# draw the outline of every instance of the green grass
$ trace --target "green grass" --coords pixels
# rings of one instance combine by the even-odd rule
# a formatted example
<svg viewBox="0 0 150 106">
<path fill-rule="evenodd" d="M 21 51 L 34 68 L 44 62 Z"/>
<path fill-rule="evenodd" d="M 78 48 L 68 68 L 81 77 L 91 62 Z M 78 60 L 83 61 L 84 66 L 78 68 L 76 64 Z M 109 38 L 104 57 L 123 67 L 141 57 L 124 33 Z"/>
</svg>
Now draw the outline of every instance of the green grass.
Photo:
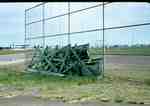
<svg viewBox="0 0 150 106">
<path fill-rule="evenodd" d="M 130 47 L 128 48 L 109 48 L 105 49 L 105 54 L 108 55 L 150 55 L 150 48 L 148 47 L 135 48 L 131 47 L 133 48 Z M 103 53 L 102 49 L 93 48 L 89 50 L 91 51 L 90 52 L 93 54 L 102 54 Z"/>
<path fill-rule="evenodd" d="M 31 94 L 33 90 L 38 90 L 39 92 L 38 98 L 42 98 L 57 99 L 69 102 L 77 102 L 92 100 L 101 101 L 102 98 L 107 98 L 111 102 L 120 102 L 136 101 L 140 102 L 141 101 L 146 103 L 150 103 L 150 71 L 145 70 L 143 71 L 125 70 L 127 71 L 118 71 L 109 69 L 105 71 L 105 78 L 103 79 L 99 79 L 92 77 L 67 77 L 61 78 L 63 77 L 50 76 L 42 75 L 35 73 L 30 74 L 28 73 L 22 72 L 16 65 L 15 67 L 11 66 L 0 67 L 0 86 L 3 87 L 12 87 L 16 89 L 13 91 L 10 90 L 0 91 L 0 95 L 4 95 L 9 94 L 13 95 L 24 94 Z"/>
<path fill-rule="evenodd" d="M 150 56 L 150 48 L 148 47 L 138 47 L 140 48 L 134 47 L 131 47 L 127 48 L 109 48 L 105 49 L 105 54 L 108 55 L 146 55 Z M 21 51 L 16 50 L 18 51 L 14 50 L 0 50 L 0 55 L 14 54 L 18 53 L 22 53 L 25 51 L 19 50 Z M 96 54 L 102 54 L 103 53 L 102 49 L 95 48 L 91 48 L 89 51 L 90 53 L 94 55 L 94 54 L 98 55 Z"/>
<path fill-rule="evenodd" d="M 11 54 L 24 53 L 24 51 L 22 50 L 11 50 L 7 49 L 9 50 L 5 49 L 4 50 L 0 50 L 0 55 L 6 55 Z"/>
<path fill-rule="evenodd" d="M 92 77 L 62 77 L 50 76 L 42 75 L 35 73 L 27 73 L 23 72 L 23 69 L 21 65 L 11 65 L 9 66 L 1 66 L 0 69 L 0 87 L 3 88 L 14 88 L 14 90 L 13 91 L 8 89 L 3 91 L 0 90 L 0 96 L 26 94 L 32 94 L 36 89 L 38 92 L 38 98 L 60 99 L 61 100 L 69 102 L 85 101 L 92 100 L 101 101 L 101 99 L 106 98 L 111 102 L 122 102 L 135 101 L 139 102 L 150 103 L 150 67 L 143 66 L 120 66 L 118 65 L 119 68 L 114 68 L 114 66 L 106 68 L 105 72 L 105 76 L 104 79 L 99 79 Z M 121 49 L 117 48 L 109 49 L 106 50 L 106 54 L 114 54 L 143 55 L 150 55 L 150 48 L 127 48 Z M 103 51 L 99 49 L 91 49 L 90 53 L 93 54 L 101 53 Z M 2 54 L 8 54 L 8 51 L 4 51 L 6 52 Z"/>
</svg>

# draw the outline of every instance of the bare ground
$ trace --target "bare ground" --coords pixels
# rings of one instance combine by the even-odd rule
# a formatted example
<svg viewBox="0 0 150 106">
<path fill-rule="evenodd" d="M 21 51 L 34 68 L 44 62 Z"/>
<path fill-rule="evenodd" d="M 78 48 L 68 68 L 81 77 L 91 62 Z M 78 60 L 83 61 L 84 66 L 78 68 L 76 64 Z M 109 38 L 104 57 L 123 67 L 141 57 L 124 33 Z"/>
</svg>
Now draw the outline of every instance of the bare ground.
<svg viewBox="0 0 150 106">
<path fill-rule="evenodd" d="M 29 96 L 16 96 L 18 97 L 10 98 L 0 98 L 0 106 L 150 106 L 145 104 L 146 105 L 141 104 L 143 105 L 135 104 L 124 104 L 110 103 L 100 102 L 102 103 L 95 102 L 91 102 L 75 103 L 71 104 L 62 102 L 60 101 L 52 101 L 44 99 L 40 99 Z"/>
<path fill-rule="evenodd" d="M 0 106 L 142 106 L 142 105 L 136 104 L 133 105 L 129 104 L 124 104 L 104 103 L 88 102 L 77 104 L 68 104 L 63 102 L 57 101 L 52 101 L 40 99 L 29 96 L 17 96 L 19 97 L 8 98 L 4 98 L 0 97 Z M 106 68 L 110 68 L 121 69 L 130 68 L 128 67 L 135 69 L 135 65 L 139 70 L 143 69 L 150 70 L 150 56 L 126 56 L 120 55 L 122 56 L 116 55 L 109 55 L 105 56 L 105 64 Z M 0 55 L 0 64 L 2 65 L 10 63 L 20 63 L 23 58 L 23 55 L 10 55 L 7 57 L 8 56 L 1 57 Z M 8 59 L 10 61 L 6 61 L 2 63 L 2 60 L 5 58 L 10 58 L 10 60 Z M 150 106 L 148 105 L 143 105 L 144 106 Z M 11 58 L 15 58 L 16 59 L 11 59 Z"/>
<path fill-rule="evenodd" d="M 131 55 L 133 56 L 127 55 L 105 55 L 105 62 L 106 66 L 108 64 L 112 64 L 127 65 L 138 65 L 142 66 L 141 65 L 145 66 L 149 66 L 150 62 L 150 56 L 135 56 Z M 23 54 L 12 54 L 10 55 L 0 55 L 0 64 L 5 63 L 12 63 L 10 62 L 14 63 L 16 62 L 17 64 L 17 61 L 20 62 L 24 60 L 25 59 L 25 55 Z"/>
<path fill-rule="evenodd" d="M 107 55 L 106 54 L 105 59 L 106 64 L 120 64 L 129 65 L 127 64 L 136 65 L 149 65 L 150 63 L 150 56 L 136 56 L 122 55 Z"/>
</svg>

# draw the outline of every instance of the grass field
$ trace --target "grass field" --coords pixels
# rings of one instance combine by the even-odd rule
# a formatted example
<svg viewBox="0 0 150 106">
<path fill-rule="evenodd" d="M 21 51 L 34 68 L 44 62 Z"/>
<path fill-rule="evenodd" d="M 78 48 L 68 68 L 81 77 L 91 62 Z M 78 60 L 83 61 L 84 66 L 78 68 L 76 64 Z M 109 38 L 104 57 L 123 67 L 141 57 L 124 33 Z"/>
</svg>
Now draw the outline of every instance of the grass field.
<svg viewBox="0 0 150 106">
<path fill-rule="evenodd" d="M 108 55 L 141 55 L 150 56 L 150 47 L 146 47 L 136 48 L 131 47 L 127 48 L 106 48 L 105 50 L 105 54 Z M 103 53 L 102 50 L 102 49 L 101 49 L 94 48 L 90 49 L 90 52 L 93 54 L 99 54 L 97 53 L 101 54 Z"/>
<path fill-rule="evenodd" d="M 109 48 L 105 49 L 105 54 L 108 55 L 141 55 L 150 56 L 150 47 L 143 47 L 139 48 L 141 47 L 137 48 L 130 47 L 128 48 Z M 19 53 L 24 53 L 24 51 L 20 50 L 21 51 L 17 50 L 0 50 L 0 55 L 14 54 Z M 99 54 L 102 54 L 103 53 L 102 49 L 95 48 L 91 48 L 90 50 L 89 48 L 89 52 L 92 54 L 97 54 L 95 55 Z"/>
<path fill-rule="evenodd" d="M 71 103 L 75 102 L 90 101 L 106 101 L 113 102 L 138 103 L 142 103 L 142 102 L 150 104 L 150 68 L 147 64 L 147 66 L 141 65 L 137 65 L 135 64 L 131 66 L 130 64 L 125 65 L 111 64 L 106 67 L 104 79 L 100 79 L 92 77 L 60 77 L 41 75 L 37 73 L 26 73 L 22 70 L 24 70 L 24 66 L 21 64 L 12 65 L 0 66 L 0 96 L 5 97 L 9 97 L 17 95 L 33 95 L 38 98 L 47 98 L 53 100 L 60 100 Z M 122 49 L 116 48 L 112 48 L 114 49 L 108 49 L 106 50 L 106 54 L 115 54 L 113 55 L 119 54 L 119 55 L 123 54 L 134 55 L 150 55 L 150 48 L 126 48 Z M 90 49 L 90 53 L 93 54 L 102 53 L 102 50 L 94 49 Z M 7 51 L 6 51 L 1 54 L 12 54 Z M 130 58 L 126 60 L 127 64 L 129 62 L 127 60 L 132 59 Z M 120 60 L 124 62 L 124 59 Z"/>
<path fill-rule="evenodd" d="M 4 49 L 5 50 L 0 50 L 0 55 L 6 55 L 11 54 L 24 53 L 24 50 L 16 50 Z"/>
<path fill-rule="evenodd" d="M 67 77 L 63 78 L 52 76 L 41 75 L 33 73 L 31 74 L 21 71 L 21 65 L 15 65 L 17 66 L 11 65 L 13 66 L 1 66 L 0 69 L 0 96 L 11 96 L 15 95 L 32 94 L 38 98 L 47 98 L 53 100 L 53 99 L 65 101 L 70 103 L 77 102 L 87 101 L 89 100 L 96 101 L 100 101 L 105 100 L 112 102 L 128 102 L 132 103 L 136 102 L 140 103 L 144 102 L 145 103 L 150 103 L 150 71 L 146 70 L 137 71 L 135 70 L 129 69 L 125 71 L 111 69 L 111 68 L 106 70 L 105 73 L 105 78 L 103 79 L 99 79 L 91 77 Z"/>
</svg>

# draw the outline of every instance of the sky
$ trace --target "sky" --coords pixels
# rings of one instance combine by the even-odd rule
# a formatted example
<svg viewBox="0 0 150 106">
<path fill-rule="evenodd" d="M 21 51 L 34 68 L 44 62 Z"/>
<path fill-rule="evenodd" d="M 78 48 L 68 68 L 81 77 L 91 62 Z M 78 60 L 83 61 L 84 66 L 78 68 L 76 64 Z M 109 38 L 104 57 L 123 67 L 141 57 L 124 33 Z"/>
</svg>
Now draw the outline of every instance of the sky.
<svg viewBox="0 0 150 106">
<path fill-rule="evenodd" d="M 24 14 L 24 10 L 33 6 L 40 3 L 39 2 L 33 3 L 0 3 L 0 45 L 2 45 L 14 42 L 21 44 L 23 44 L 24 40 L 24 21 L 25 19 Z M 106 5 L 105 10 L 105 27 L 109 27 L 134 24 L 146 23 L 150 22 L 150 3 L 126 2 L 127 3 L 121 2 L 123 3 L 114 3 Z M 149 33 L 150 29 L 150 25 L 148 26 L 143 26 L 131 28 L 114 30 L 109 30 L 105 31 L 105 44 L 109 45 L 120 44 L 130 44 L 128 45 L 140 43 L 149 44 L 150 42 L 150 37 Z M 71 27 L 70 32 L 76 32 L 86 30 L 101 28 L 102 26 L 102 7 L 98 7 L 91 9 L 77 13 L 71 15 L 70 20 Z M 45 22 L 45 35 L 51 35 L 61 33 L 68 32 L 68 19 L 67 15 L 62 17 L 53 19 Z M 72 35 L 71 38 L 71 43 L 73 44 L 77 43 L 78 44 L 90 43 L 93 45 L 102 45 L 102 32 L 98 31 L 96 32 Z M 45 7 L 46 11 L 45 12 L 45 18 L 50 17 L 66 13 L 67 11 L 67 3 L 47 3 Z M 38 23 L 27 26 L 27 37 L 41 36 L 42 30 L 42 23 Z M 27 23 L 29 23 L 41 19 L 42 15 L 41 11 L 41 7 L 39 7 L 27 12 Z M 59 44 L 63 45 L 67 44 L 67 35 L 63 36 L 54 38 L 46 38 L 46 44 L 52 45 Z M 74 11 L 78 9 L 81 9 L 92 6 L 97 5 L 97 3 L 79 3 L 71 3 L 71 11 Z M 33 45 L 36 44 L 42 44 L 43 39 L 37 39 L 39 40 L 34 40 L 27 42 Z"/>
<path fill-rule="evenodd" d="M 39 3 L 37 2 L 38 3 L 34 3 L 30 2 L 32 3 L 0 3 L 0 45 L 5 45 L 3 46 L 7 45 L 6 46 L 13 42 L 14 42 L 18 44 L 22 44 L 24 41 L 24 19 L 25 21 L 24 16 L 24 11 L 25 9 L 33 6 Z"/>
</svg>

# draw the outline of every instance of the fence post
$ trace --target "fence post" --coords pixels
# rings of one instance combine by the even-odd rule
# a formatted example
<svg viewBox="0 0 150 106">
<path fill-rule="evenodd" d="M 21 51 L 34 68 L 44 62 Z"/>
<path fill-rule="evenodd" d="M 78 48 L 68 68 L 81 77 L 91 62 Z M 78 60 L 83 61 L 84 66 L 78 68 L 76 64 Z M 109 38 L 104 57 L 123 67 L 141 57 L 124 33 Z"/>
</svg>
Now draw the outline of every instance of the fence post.
<svg viewBox="0 0 150 106">
<path fill-rule="evenodd" d="M 24 43 L 25 48 L 26 48 L 25 44 L 26 46 L 26 9 L 24 12 L 24 17 L 25 17 L 24 21 L 24 25 L 25 31 L 24 29 L 25 33 L 24 31 L 25 34 Z"/>
<path fill-rule="evenodd" d="M 26 48 L 27 41 L 26 43 L 27 38 L 26 31 L 27 33 L 26 27 L 27 19 L 26 14 L 27 12 L 25 8 L 24 15 L 25 19 L 24 20 L 24 29 L 25 27 L 24 34 L 25 38 L 24 39 L 24 49 L 25 53 L 24 51 L 25 55 L 24 53 L 25 59 L 25 63 L 24 61 L 25 69 L 26 71 L 27 69 L 27 54 L 26 50 L 27 46 Z"/>
<path fill-rule="evenodd" d="M 70 39 L 70 2 L 68 2 L 68 44 L 71 44 Z"/>
<path fill-rule="evenodd" d="M 104 1 L 101 3 L 103 3 L 102 7 L 102 11 L 103 17 L 102 15 L 103 19 L 102 17 L 103 25 L 102 24 L 103 29 L 102 33 L 103 31 L 103 63 L 102 67 L 103 65 L 102 74 L 103 79 L 104 77 L 104 70 L 105 58 L 105 45 L 104 40 L 105 42 L 104 35 Z"/>
<path fill-rule="evenodd" d="M 42 8 L 42 28 L 43 40 L 43 47 L 45 47 L 45 3 L 43 3 Z"/>
</svg>

